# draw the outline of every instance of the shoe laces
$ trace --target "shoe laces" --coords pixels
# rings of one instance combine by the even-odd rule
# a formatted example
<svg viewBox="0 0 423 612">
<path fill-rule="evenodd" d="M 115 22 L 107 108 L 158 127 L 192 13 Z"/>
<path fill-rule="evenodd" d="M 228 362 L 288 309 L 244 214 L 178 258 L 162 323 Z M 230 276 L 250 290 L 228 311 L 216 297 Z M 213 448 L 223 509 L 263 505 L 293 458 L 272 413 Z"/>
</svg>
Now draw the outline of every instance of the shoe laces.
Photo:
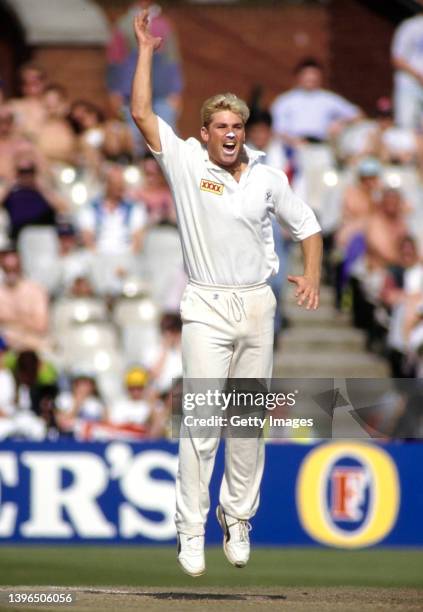
<svg viewBox="0 0 423 612">
<path fill-rule="evenodd" d="M 252 528 L 251 524 L 246 520 L 240 520 L 227 527 L 231 528 L 237 526 L 238 528 L 238 537 L 239 543 L 249 544 L 249 533 Z"/>
</svg>

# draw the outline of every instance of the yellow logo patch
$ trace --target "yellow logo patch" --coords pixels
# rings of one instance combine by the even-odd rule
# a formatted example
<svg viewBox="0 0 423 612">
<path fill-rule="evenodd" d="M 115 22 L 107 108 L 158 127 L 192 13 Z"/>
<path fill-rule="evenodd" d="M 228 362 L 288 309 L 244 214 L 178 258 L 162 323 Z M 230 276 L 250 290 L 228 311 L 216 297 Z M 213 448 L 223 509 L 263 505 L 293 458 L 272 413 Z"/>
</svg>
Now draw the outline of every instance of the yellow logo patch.
<svg viewBox="0 0 423 612">
<path fill-rule="evenodd" d="M 201 179 L 200 188 L 201 190 L 209 192 L 217 195 L 221 195 L 223 194 L 224 186 L 223 184 L 214 182 L 206 179 Z"/>
</svg>

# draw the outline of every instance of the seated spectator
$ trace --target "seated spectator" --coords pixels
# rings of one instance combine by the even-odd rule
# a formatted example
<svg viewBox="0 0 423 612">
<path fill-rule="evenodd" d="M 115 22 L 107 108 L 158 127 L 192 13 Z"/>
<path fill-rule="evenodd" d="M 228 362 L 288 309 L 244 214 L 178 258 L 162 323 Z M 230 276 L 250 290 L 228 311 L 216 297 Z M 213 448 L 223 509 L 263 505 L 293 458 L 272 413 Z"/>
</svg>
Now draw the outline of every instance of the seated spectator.
<svg viewBox="0 0 423 612">
<path fill-rule="evenodd" d="M 152 385 L 159 394 L 163 394 L 171 388 L 173 380 L 182 376 L 181 334 L 182 328 L 182 322 L 179 314 L 167 313 L 162 316 L 160 324 L 161 340 L 159 346 L 151 348 L 150 352 L 147 353 L 145 361 Z"/>
<path fill-rule="evenodd" d="M 83 243 L 87 249 L 97 256 L 97 264 L 94 260 L 94 271 L 95 281 L 101 293 L 114 294 L 120 292 L 122 283 L 125 277 L 136 272 L 135 267 L 136 261 L 134 257 L 141 249 L 144 229 L 146 222 L 146 214 L 142 208 L 125 199 L 125 191 L 126 187 L 122 168 L 118 166 L 112 166 L 107 170 L 105 194 L 83 210 L 79 216 L 79 225 Z"/>
<path fill-rule="evenodd" d="M 405 218 L 405 213 L 406 207 L 402 195 L 398 190 L 390 188 L 385 188 L 379 205 L 371 214 L 366 227 L 366 233 L 367 255 L 370 268 L 385 267 L 398 264 L 400 260 L 400 248 L 401 240 L 408 234 Z"/>
<path fill-rule="evenodd" d="M 86 250 L 81 248 L 79 244 L 76 228 L 71 223 L 61 223 L 57 225 L 57 232 L 59 240 L 59 258 L 57 264 L 60 269 L 59 276 L 59 281 L 57 289 L 57 293 L 62 293 L 71 288 L 77 279 L 89 277 L 91 272 L 91 256 Z"/>
<path fill-rule="evenodd" d="M 133 192 L 133 199 L 145 205 L 148 215 L 148 221 L 149 225 L 164 224 L 176 225 L 176 213 L 171 192 L 160 167 L 158 163 L 151 153 L 146 153 L 142 162 L 142 169 L 144 180 L 142 186 Z"/>
<path fill-rule="evenodd" d="M 87 165 L 98 171 L 102 158 L 102 148 L 104 144 L 105 135 L 104 130 L 104 117 L 100 109 L 89 101 L 80 100 L 73 103 L 69 116 L 71 123 L 78 138 L 78 149 L 82 158 L 81 161 L 83 165 Z"/>
<path fill-rule="evenodd" d="M 119 97 L 112 94 L 109 97 L 109 115 L 104 124 L 104 142 L 101 150 L 106 160 L 116 163 L 123 164 L 127 164 L 133 161 L 135 154 L 135 146 L 132 132 L 129 126 L 125 122 L 122 115 Z"/>
<path fill-rule="evenodd" d="M 67 202 L 47 184 L 47 180 L 42 176 L 36 163 L 33 158 L 22 158 L 18 157 L 16 161 L 16 181 L 5 195 L 3 201 L 3 207 L 8 214 L 10 222 L 10 238 L 16 240 L 24 227 L 31 225 L 55 225 L 56 219 L 56 214 L 65 214 L 69 208 Z"/>
<path fill-rule="evenodd" d="M 69 297 L 80 298 L 90 298 L 96 295 L 94 288 L 89 277 L 81 275 L 75 277 L 69 286 L 68 291 Z"/>
<path fill-rule="evenodd" d="M 360 109 L 338 95 L 322 88 L 323 74 L 323 66 L 313 58 L 307 58 L 298 64 L 295 70 L 296 84 L 294 88 L 276 98 L 271 107 L 274 129 L 284 140 L 288 144 L 295 146 L 300 146 L 306 142 L 313 143 L 327 142 L 332 137 L 337 135 L 346 124 L 359 118 L 361 114 Z"/>
<path fill-rule="evenodd" d="M 380 162 L 375 158 L 369 158 L 362 159 L 357 168 L 357 178 L 354 183 L 346 188 L 343 199 L 340 223 L 336 235 L 336 246 L 340 249 L 345 249 L 355 235 L 364 233 L 370 215 L 375 211 L 381 196 L 382 185 L 380 176 L 382 169 Z"/>
<path fill-rule="evenodd" d="M 419 140 L 416 132 L 410 128 L 399 127 L 394 125 L 393 112 L 391 102 L 389 98 L 381 98 L 377 101 L 376 116 L 376 128 L 369 133 L 367 147 L 369 154 L 374 155 L 380 158 L 383 163 L 404 164 L 416 163 L 418 159 L 419 149 Z"/>
<path fill-rule="evenodd" d="M 38 145 L 41 152 L 48 162 L 58 162 L 71 164 L 75 164 L 76 158 L 76 137 L 67 118 L 69 110 L 69 106 L 66 89 L 59 85 L 50 85 L 46 90 L 44 96 L 44 100 L 46 111 L 46 119 L 40 129 L 38 141 Z"/>
<path fill-rule="evenodd" d="M 132 367 L 125 373 L 125 396 L 112 403 L 108 415 L 108 420 L 110 424 L 121 426 L 128 426 L 132 425 L 144 427 L 146 435 L 148 435 L 153 424 L 155 408 L 153 399 L 147 389 L 148 377 L 147 371 L 140 367 Z"/>
<path fill-rule="evenodd" d="M 45 121 L 47 115 L 45 106 L 44 95 L 47 82 L 46 75 L 43 69 L 35 64 L 28 63 L 21 67 L 19 74 L 22 97 L 16 99 L 12 99 L 10 103 L 14 113 L 19 133 L 28 138 L 35 143 L 37 143 L 41 128 Z"/>
<path fill-rule="evenodd" d="M 19 255 L 13 246 L 8 246 L 0 255 L 0 264 L 3 276 L 0 286 L 0 333 L 11 348 L 17 351 L 27 349 L 42 350 L 48 347 L 48 323 L 49 319 L 48 302 L 46 290 L 36 283 L 22 276 L 20 260 Z"/>
<path fill-rule="evenodd" d="M 105 418 L 105 407 L 101 399 L 94 376 L 82 373 L 76 375 L 72 378 L 71 389 L 72 390 L 61 392 L 56 399 L 56 420 L 59 428 L 62 433 L 76 433 L 82 422 L 102 422 Z"/>
<path fill-rule="evenodd" d="M 412 374 L 406 357 L 407 349 L 405 330 L 405 322 L 406 314 L 415 303 L 419 303 L 423 294 L 423 267 L 414 238 L 406 235 L 400 242 L 400 258 L 399 265 L 389 267 L 381 294 L 381 301 L 388 310 L 390 314 L 388 338 L 389 359 L 391 366 L 391 374 L 393 378 L 407 377 Z"/>
<path fill-rule="evenodd" d="M 15 161 L 18 155 L 30 152 L 33 148 L 30 143 L 17 133 L 13 113 L 11 106 L 7 104 L 0 106 L 0 183 L 4 183 L 1 187 L 0 198 L 2 199 L 3 195 L 7 189 L 7 185 L 15 180 Z"/>
<path fill-rule="evenodd" d="M 40 379 L 41 362 L 37 355 L 34 351 L 23 351 L 17 355 L 15 370 L 15 400 L 6 418 L 0 424 L 0 437 L 16 437 L 39 441 L 45 438 L 49 430 L 55 427 L 53 412 L 54 400 L 57 390 L 55 383 L 47 384 Z"/>
<path fill-rule="evenodd" d="M 265 156 L 261 161 L 266 164 L 281 170 L 286 170 L 288 163 L 284 148 L 279 138 L 274 134 L 272 126 L 272 115 L 267 111 L 256 110 L 256 112 L 251 114 L 246 127 L 247 133 L 247 145 L 251 148 L 264 152 Z"/>
</svg>

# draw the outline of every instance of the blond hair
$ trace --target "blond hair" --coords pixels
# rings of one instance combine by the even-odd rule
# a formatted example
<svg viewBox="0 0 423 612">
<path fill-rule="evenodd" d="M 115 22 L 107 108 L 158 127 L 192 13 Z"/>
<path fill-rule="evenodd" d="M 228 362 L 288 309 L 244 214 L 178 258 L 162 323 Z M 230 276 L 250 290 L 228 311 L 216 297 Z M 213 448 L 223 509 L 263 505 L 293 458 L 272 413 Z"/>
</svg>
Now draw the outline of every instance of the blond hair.
<svg viewBox="0 0 423 612">
<path fill-rule="evenodd" d="M 213 114 L 220 111 L 227 110 L 232 112 L 240 116 L 244 124 L 247 122 L 250 114 L 249 108 L 245 102 L 232 93 L 225 93 L 223 94 L 218 94 L 206 100 L 201 109 L 201 117 L 202 125 L 206 127 L 211 123 Z"/>
</svg>

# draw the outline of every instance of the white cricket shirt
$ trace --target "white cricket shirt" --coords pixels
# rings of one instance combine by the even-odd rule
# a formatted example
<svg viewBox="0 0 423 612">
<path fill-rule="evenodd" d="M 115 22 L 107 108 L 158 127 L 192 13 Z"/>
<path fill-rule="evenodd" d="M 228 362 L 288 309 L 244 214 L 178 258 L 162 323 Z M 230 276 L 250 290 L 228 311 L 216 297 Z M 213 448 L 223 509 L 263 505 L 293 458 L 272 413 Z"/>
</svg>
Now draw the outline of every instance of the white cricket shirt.
<svg viewBox="0 0 423 612">
<path fill-rule="evenodd" d="M 158 118 L 162 152 L 152 151 L 160 164 L 172 190 L 176 208 L 185 266 L 189 279 L 211 285 L 248 285 L 263 282 L 278 271 L 279 263 L 274 247 L 271 219 L 269 213 L 273 212 L 281 223 L 289 230 L 294 240 L 302 240 L 320 231 L 320 227 L 312 210 L 291 191 L 286 175 L 282 171 L 260 164 L 262 153 L 245 147 L 249 161 L 247 169 L 243 172 L 239 183 L 224 169 L 216 165 L 209 159 L 207 151 L 196 138 L 190 138 L 185 141 L 179 138 L 165 122 Z"/>
</svg>

